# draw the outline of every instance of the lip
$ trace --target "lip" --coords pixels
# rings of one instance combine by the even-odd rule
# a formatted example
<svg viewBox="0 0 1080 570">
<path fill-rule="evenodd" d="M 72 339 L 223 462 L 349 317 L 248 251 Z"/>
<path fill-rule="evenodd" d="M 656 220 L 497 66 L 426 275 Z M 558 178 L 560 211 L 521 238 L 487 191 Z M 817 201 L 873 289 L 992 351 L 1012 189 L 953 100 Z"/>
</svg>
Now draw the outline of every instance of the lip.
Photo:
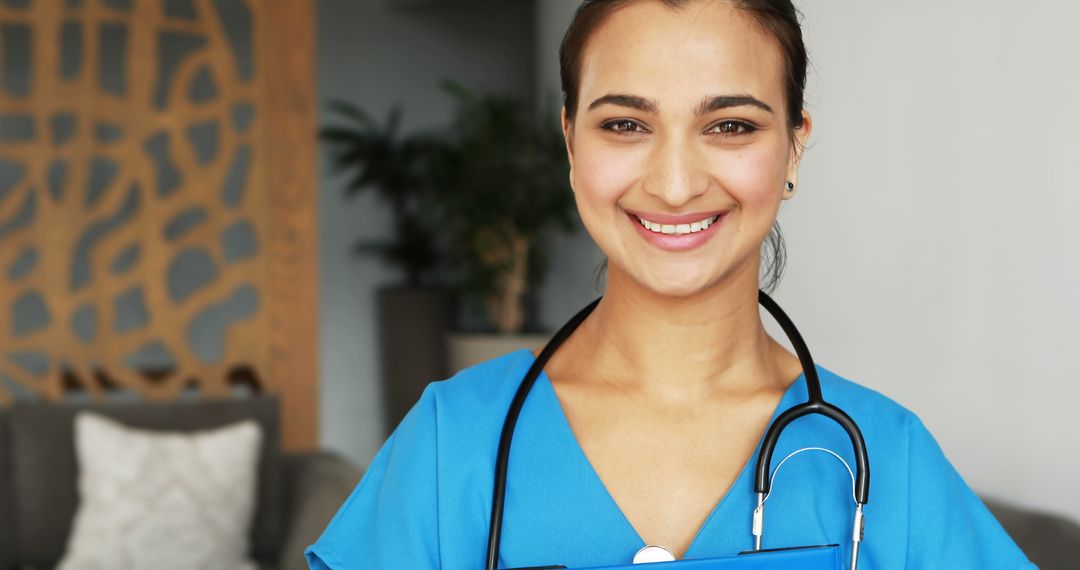
<svg viewBox="0 0 1080 570">
<path fill-rule="evenodd" d="M 697 232 L 681 235 L 657 233 L 647 229 L 640 222 L 637 214 L 627 211 L 627 219 L 645 240 L 658 248 L 669 251 L 688 251 L 701 246 L 709 240 L 725 223 L 730 211 L 719 211 L 712 213 L 694 213 L 676 216 L 668 215 L 656 215 L 652 217 L 648 214 L 644 215 L 645 219 L 657 223 L 670 224 L 689 223 L 696 222 L 714 215 L 720 216 L 708 228 Z"/>
</svg>

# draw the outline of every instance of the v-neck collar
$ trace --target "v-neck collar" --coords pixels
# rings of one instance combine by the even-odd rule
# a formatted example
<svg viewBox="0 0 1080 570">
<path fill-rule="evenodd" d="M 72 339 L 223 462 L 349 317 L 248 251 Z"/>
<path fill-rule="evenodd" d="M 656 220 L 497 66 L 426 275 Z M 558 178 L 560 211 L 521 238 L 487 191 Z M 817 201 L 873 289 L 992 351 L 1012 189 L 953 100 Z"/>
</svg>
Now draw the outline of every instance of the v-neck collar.
<svg viewBox="0 0 1080 570">
<path fill-rule="evenodd" d="M 553 385 L 545 370 L 541 369 L 531 397 L 538 397 L 538 403 L 550 410 L 560 432 L 559 436 L 567 441 L 567 446 L 575 456 L 574 460 L 579 462 L 583 465 L 591 480 L 589 484 L 599 490 L 603 500 L 625 525 L 626 532 L 636 540 L 638 549 L 647 545 L 619 506 L 588 458 L 573 431 Z M 699 543 L 710 531 L 711 524 L 732 500 L 732 495 L 738 489 L 751 486 L 750 478 L 756 462 L 764 435 L 763 431 L 753 452 L 729 488 L 713 508 L 697 531 L 685 553 L 683 558 L 694 558 L 699 547 Z M 805 372 L 800 374 L 785 391 L 781 397 L 770 418 L 769 425 L 784 411 L 806 399 Z M 528 358 L 527 367 L 535 361 L 535 357 L 529 349 L 521 349 Z M 745 518 L 749 521 L 752 513 L 747 512 Z"/>
</svg>

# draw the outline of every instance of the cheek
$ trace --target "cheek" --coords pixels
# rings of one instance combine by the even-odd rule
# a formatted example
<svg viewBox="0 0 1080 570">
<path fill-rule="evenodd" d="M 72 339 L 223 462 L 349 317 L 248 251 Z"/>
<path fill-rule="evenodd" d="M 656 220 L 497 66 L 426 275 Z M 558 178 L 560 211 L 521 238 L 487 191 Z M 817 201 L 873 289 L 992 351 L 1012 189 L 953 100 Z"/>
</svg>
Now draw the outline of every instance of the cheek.
<svg viewBox="0 0 1080 570">
<path fill-rule="evenodd" d="M 576 154 L 577 158 L 574 167 L 574 188 L 580 205 L 589 208 L 591 215 L 603 216 L 615 213 L 612 208 L 640 177 L 641 153 L 630 149 L 617 149 L 589 140 L 580 140 Z M 610 210 L 604 212 L 605 207 Z"/>
<path fill-rule="evenodd" d="M 778 206 L 782 193 L 782 187 L 786 171 L 786 155 L 771 146 L 757 145 L 755 147 L 734 151 L 719 151 L 710 159 L 712 175 L 722 188 L 745 210 L 768 212 L 771 206 Z"/>
</svg>

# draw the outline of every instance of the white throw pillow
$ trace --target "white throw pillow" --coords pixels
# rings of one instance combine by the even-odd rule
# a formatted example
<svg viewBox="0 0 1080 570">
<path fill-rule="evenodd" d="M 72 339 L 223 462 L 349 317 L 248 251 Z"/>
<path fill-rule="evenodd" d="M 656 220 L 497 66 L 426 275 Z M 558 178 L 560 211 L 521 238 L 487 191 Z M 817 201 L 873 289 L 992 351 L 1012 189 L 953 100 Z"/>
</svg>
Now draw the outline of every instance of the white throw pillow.
<svg viewBox="0 0 1080 570">
<path fill-rule="evenodd" d="M 255 503 L 257 464 L 262 434 L 255 420 L 247 420 L 213 430 L 183 433 L 134 429 L 97 414 L 81 411 L 75 418 L 75 443 L 79 469 L 78 485 L 80 500 L 65 554 L 57 570 L 112 570 L 141 569 L 174 570 L 208 569 L 232 570 L 256 568 L 248 558 L 249 534 Z"/>
</svg>

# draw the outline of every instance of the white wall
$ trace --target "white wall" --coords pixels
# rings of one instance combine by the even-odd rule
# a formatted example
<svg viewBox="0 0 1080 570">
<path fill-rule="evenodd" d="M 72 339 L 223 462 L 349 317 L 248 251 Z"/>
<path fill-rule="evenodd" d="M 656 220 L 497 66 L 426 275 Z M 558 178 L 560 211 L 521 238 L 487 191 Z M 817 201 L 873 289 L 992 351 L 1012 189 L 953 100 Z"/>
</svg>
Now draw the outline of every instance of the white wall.
<svg viewBox="0 0 1080 570">
<path fill-rule="evenodd" d="M 1074 361 L 1080 342 L 1080 151 L 1080 37 L 1073 28 L 1080 19 L 1080 4 L 1043 0 L 1021 3 L 1002 0 L 912 0 L 908 2 L 817 0 L 799 3 L 806 15 L 804 29 L 813 64 L 808 97 L 815 124 L 796 197 L 779 214 L 790 252 L 790 266 L 776 297 L 800 327 L 819 363 L 835 372 L 886 393 L 920 415 L 968 482 L 978 491 L 1080 518 L 1080 425 L 1073 419 L 1080 401 L 1080 376 Z M 561 284 L 546 291 L 547 321 L 554 327 L 590 298 L 592 244 L 582 235 L 565 243 Z M 545 0 L 538 3 L 537 91 L 558 83 L 555 49 L 577 1 Z"/>
<path fill-rule="evenodd" d="M 362 105 L 382 121 L 393 102 L 404 103 L 403 129 L 407 130 L 445 125 L 453 109 L 452 101 L 437 86 L 442 77 L 455 79 L 468 87 L 530 95 L 533 88 L 531 6 L 528 2 L 480 1 L 425 5 L 404 9 L 391 9 L 387 0 L 319 0 L 318 5 L 317 65 L 319 99 L 344 98 Z M 349 251 L 355 239 L 384 236 L 389 230 L 388 210 L 371 195 L 350 202 L 344 198 L 343 179 L 328 174 L 324 160 L 320 182 L 320 364 L 321 438 L 323 446 L 342 453 L 363 466 L 370 461 L 385 437 L 382 420 L 374 293 L 379 286 L 399 282 L 400 276 L 371 258 L 354 258 Z M 320 124 L 331 118 L 320 113 Z"/>
<path fill-rule="evenodd" d="M 793 260 L 780 296 L 804 328 L 821 363 L 889 395 L 919 413 L 968 482 L 977 490 L 1080 517 L 1080 428 L 1072 421 L 1080 395 L 1080 376 L 1073 360 L 1080 338 L 1080 185 L 1077 181 L 1080 86 L 1080 38 L 1072 29 L 1080 17 L 1080 5 L 1042 0 L 1022 3 L 999 0 L 872 2 L 804 1 L 806 38 L 816 67 L 808 97 L 816 122 L 812 148 L 805 159 L 800 193 L 781 214 Z"/>
</svg>

